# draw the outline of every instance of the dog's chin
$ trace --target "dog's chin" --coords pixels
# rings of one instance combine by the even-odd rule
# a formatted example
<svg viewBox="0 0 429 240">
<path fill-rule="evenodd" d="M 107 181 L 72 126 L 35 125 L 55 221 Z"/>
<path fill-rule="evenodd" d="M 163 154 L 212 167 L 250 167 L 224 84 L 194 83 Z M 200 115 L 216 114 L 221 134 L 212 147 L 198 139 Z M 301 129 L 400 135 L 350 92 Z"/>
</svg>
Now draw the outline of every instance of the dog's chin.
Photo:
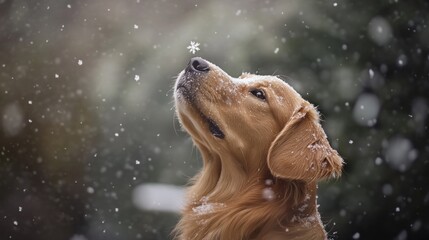
<svg viewBox="0 0 429 240">
<path fill-rule="evenodd" d="M 176 105 L 180 103 L 184 100 L 185 102 L 190 103 L 194 102 L 194 98 L 195 94 L 190 85 L 186 83 L 186 77 L 184 71 L 182 71 L 179 75 L 176 81 L 176 84 L 174 88 L 174 96 L 176 103 Z"/>
</svg>

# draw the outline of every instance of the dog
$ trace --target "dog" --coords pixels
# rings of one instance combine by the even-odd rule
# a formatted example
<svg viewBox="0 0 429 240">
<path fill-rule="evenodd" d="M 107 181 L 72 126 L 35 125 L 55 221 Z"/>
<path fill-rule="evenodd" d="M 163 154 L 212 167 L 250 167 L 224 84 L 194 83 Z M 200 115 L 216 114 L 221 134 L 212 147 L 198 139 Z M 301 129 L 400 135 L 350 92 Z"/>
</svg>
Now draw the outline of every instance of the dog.
<svg viewBox="0 0 429 240">
<path fill-rule="evenodd" d="M 315 107 L 303 98 L 289 85 L 275 76 L 262 76 L 244 73 L 238 78 L 233 78 L 217 66 L 199 57 L 194 57 L 179 75 L 174 86 L 174 94 L 176 113 L 182 126 L 189 134 L 202 156 L 203 168 L 192 180 L 186 196 L 186 201 L 181 218 L 174 231 L 175 238 L 182 240 L 226 240 L 259 239 L 273 240 L 282 239 L 328 239 L 320 218 L 316 201 L 317 182 L 322 179 L 340 177 L 343 161 L 336 150 L 332 149 L 319 122 L 319 114 Z"/>
</svg>

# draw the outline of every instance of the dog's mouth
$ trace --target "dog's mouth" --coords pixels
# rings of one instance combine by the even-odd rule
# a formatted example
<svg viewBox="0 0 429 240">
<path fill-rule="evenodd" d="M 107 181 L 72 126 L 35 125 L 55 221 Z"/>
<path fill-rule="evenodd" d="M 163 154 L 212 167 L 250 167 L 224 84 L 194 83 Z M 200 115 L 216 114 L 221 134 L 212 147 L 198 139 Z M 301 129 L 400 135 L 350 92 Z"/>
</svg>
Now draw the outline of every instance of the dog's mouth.
<svg viewBox="0 0 429 240">
<path fill-rule="evenodd" d="M 213 136 L 214 136 L 220 139 L 224 139 L 225 135 L 216 123 L 215 121 L 207 117 L 202 114 L 202 117 L 208 125 L 209 130 Z"/>
<path fill-rule="evenodd" d="M 207 126 L 210 133 L 215 137 L 220 139 L 224 139 L 225 135 L 216 122 L 205 114 L 204 113 L 199 106 L 197 97 L 196 99 L 197 92 L 201 85 L 200 81 L 202 81 L 201 77 L 210 71 L 210 66 L 208 62 L 201 58 L 196 57 L 191 59 L 183 73 L 178 78 L 175 91 L 178 96 L 183 97 L 186 102 L 194 109 Z"/>
</svg>

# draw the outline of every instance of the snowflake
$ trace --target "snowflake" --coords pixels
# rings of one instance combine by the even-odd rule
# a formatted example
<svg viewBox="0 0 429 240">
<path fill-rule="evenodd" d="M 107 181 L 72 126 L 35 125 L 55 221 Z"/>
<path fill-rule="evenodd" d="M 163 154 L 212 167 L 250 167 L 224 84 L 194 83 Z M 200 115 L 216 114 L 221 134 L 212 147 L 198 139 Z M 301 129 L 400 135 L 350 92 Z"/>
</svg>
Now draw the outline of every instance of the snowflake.
<svg viewBox="0 0 429 240">
<path fill-rule="evenodd" d="M 201 49 L 198 47 L 200 44 L 200 43 L 192 41 L 190 42 L 190 46 L 187 47 L 192 54 L 194 54 Z"/>
</svg>

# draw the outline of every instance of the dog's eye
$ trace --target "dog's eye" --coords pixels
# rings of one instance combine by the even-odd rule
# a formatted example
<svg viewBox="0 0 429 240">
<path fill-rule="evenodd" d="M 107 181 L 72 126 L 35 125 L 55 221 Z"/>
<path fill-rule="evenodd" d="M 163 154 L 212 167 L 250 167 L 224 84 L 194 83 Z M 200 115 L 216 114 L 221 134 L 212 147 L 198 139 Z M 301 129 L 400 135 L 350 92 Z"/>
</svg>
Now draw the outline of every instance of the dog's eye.
<svg viewBox="0 0 429 240">
<path fill-rule="evenodd" d="M 265 94 L 265 92 L 263 90 L 259 89 L 253 89 L 255 90 L 251 90 L 250 93 L 256 97 L 260 99 L 264 100 L 266 99 Z"/>
</svg>

